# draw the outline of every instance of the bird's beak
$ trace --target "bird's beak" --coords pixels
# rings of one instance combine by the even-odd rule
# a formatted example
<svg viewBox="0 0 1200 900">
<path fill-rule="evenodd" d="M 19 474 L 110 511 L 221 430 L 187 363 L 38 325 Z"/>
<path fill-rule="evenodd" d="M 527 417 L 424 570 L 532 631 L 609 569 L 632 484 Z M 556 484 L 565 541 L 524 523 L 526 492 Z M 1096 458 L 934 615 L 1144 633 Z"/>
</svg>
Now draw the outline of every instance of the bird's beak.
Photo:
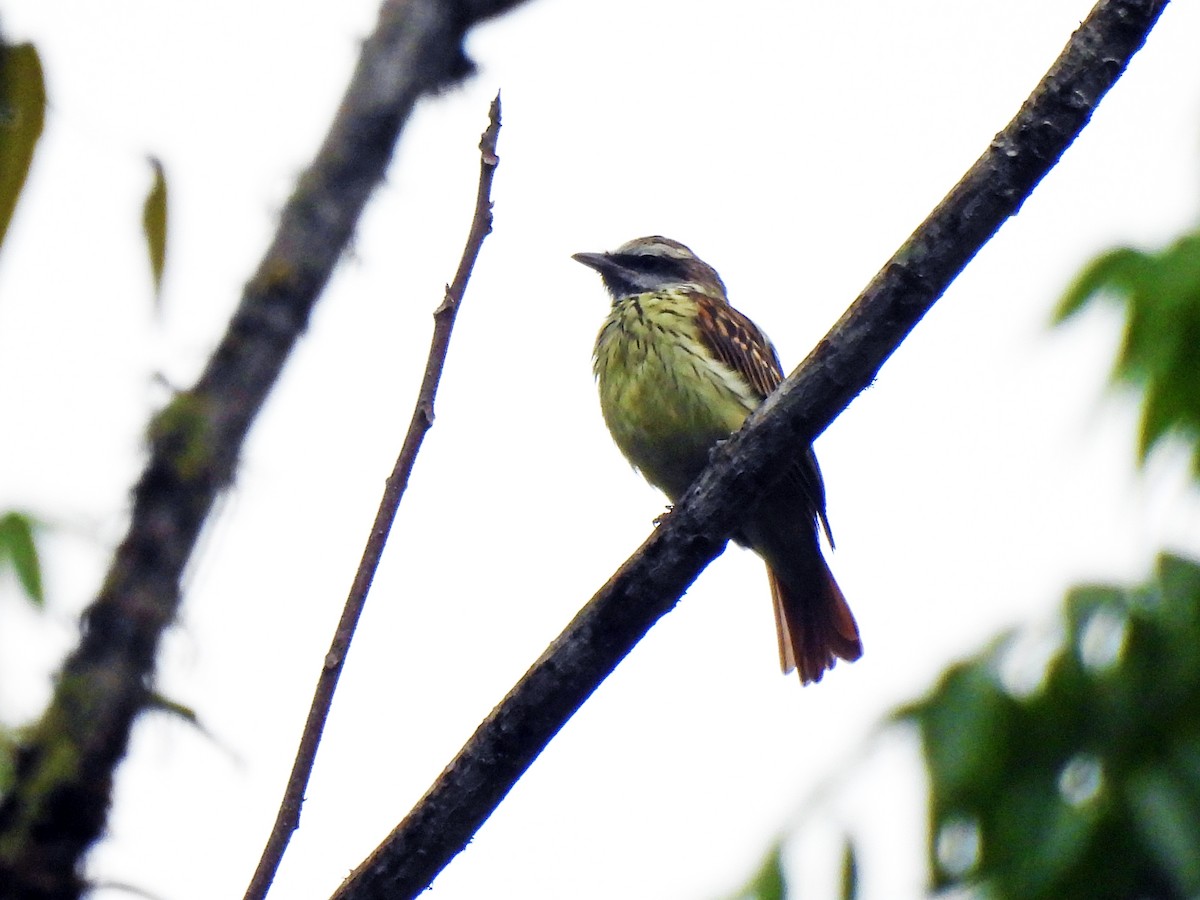
<svg viewBox="0 0 1200 900">
<path fill-rule="evenodd" d="M 607 253 L 589 253 L 584 252 L 572 254 L 572 259 L 598 272 L 603 273 L 611 269 L 611 262 Z"/>
</svg>

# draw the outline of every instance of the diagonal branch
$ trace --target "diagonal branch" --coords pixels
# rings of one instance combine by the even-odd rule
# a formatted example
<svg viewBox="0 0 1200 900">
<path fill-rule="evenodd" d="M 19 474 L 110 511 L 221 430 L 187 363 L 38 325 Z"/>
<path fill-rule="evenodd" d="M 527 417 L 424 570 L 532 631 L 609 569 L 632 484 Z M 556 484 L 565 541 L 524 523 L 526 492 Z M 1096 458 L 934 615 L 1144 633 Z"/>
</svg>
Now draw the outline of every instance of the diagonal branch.
<svg viewBox="0 0 1200 900">
<path fill-rule="evenodd" d="M 334 895 L 339 900 L 415 898 L 463 847 L 558 730 L 720 551 L 748 505 L 764 494 L 799 446 L 807 446 L 875 377 L 885 361 L 984 244 L 1022 204 L 1087 123 L 1097 103 L 1116 82 L 1166 6 L 1166 0 L 1101 0 L 1015 117 L 922 225 L 886 265 L 821 343 L 737 435 L 715 452 L 713 461 L 662 525 L 600 590 L 484 722 L 419 803 Z"/>
<path fill-rule="evenodd" d="M 483 242 L 492 229 L 491 187 L 498 161 L 496 147 L 500 124 L 500 98 L 498 94 L 489 108 L 489 124 L 480 141 L 481 160 L 476 202 L 468 237 L 454 280 L 446 289 L 445 298 L 434 313 L 435 323 L 428 359 L 412 418 L 384 492 L 339 622 L 324 662 L 293 766 L 276 819 L 261 858 L 243 900 L 261 900 L 268 892 L 291 836 L 299 826 L 302 803 L 332 701 L 354 633 L 422 442 L 434 419 L 434 401 L 447 354 L 455 319 Z"/>
<path fill-rule="evenodd" d="M 395 143 L 417 100 L 464 77 L 472 69 L 461 47 L 466 30 L 477 22 L 518 5 L 522 0 L 384 0 L 375 32 L 364 43 L 358 64 L 328 135 L 282 212 L 277 231 L 221 341 L 194 387 L 178 396 L 150 423 L 150 457 L 134 491 L 131 521 L 96 599 L 84 613 L 81 641 L 64 662 L 51 703 L 18 752 L 14 782 L 0 805 L 0 898 L 76 898 L 83 888 L 80 870 L 83 854 L 103 831 L 111 799 L 114 769 L 125 753 L 133 720 L 149 699 L 159 641 L 180 603 L 180 576 L 218 492 L 232 481 L 243 442 L 348 241 L 370 194 L 383 177 Z"/>
</svg>

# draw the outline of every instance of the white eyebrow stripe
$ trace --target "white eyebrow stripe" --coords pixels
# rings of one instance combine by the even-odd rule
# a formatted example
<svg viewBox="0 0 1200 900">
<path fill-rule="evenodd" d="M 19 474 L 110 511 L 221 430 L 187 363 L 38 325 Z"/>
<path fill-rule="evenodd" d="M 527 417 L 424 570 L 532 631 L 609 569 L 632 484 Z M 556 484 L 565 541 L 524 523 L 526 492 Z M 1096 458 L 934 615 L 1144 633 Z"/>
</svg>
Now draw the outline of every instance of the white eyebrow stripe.
<svg viewBox="0 0 1200 900">
<path fill-rule="evenodd" d="M 663 238 L 654 237 L 650 238 L 638 238 L 630 241 L 618 248 L 616 253 L 620 254 L 660 256 L 675 259 L 696 259 L 695 255 L 685 246 Z"/>
</svg>

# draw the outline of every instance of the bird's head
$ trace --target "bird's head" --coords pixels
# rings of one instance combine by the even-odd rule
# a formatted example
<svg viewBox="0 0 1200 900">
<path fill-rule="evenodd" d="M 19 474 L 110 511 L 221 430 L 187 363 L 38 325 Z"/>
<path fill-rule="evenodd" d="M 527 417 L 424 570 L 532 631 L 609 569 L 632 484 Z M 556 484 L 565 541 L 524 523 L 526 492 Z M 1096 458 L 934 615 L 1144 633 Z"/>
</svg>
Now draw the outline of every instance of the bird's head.
<svg viewBox="0 0 1200 900">
<path fill-rule="evenodd" d="M 622 245 L 614 251 L 602 253 L 576 253 L 572 258 L 598 272 L 614 300 L 649 292 L 683 288 L 694 290 L 720 300 L 725 301 L 725 287 L 718 273 L 683 244 L 661 236 L 649 236 L 634 239 Z"/>
</svg>

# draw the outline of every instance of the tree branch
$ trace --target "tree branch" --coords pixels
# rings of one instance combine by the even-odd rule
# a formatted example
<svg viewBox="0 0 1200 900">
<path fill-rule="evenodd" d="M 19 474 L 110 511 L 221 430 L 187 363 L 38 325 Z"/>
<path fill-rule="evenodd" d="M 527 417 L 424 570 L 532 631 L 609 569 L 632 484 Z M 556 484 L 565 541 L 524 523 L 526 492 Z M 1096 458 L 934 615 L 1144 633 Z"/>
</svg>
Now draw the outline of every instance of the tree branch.
<svg viewBox="0 0 1200 900">
<path fill-rule="evenodd" d="M 827 336 L 735 437 L 717 449 L 709 466 L 659 528 L 591 600 L 479 728 L 414 809 L 335 893 L 336 900 L 415 898 L 463 847 L 558 730 L 719 552 L 749 506 L 769 489 L 799 446 L 806 446 L 874 379 L 881 366 L 977 252 L 1024 201 L 1084 127 L 1098 102 L 1117 80 L 1167 4 L 1165 0 L 1101 0 L 1018 113 L 935 210 L 884 267 Z"/>
<path fill-rule="evenodd" d="M 472 69 L 461 47 L 466 30 L 480 20 L 519 5 L 521 0 L 385 0 L 374 32 L 366 41 L 343 101 L 320 150 L 283 210 L 275 236 L 200 379 L 156 416 L 149 428 L 150 457 L 133 493 L 132 519 L 98 596 L 84 613 L 81 641 L 64 662 L 51 703 L 18 752 L 14 783 L 0 805 L 0 898 L 74 898 L 82 891 L 81 859 L 103 830 L 111 799 L 114 769 L 125 753 L 134 717 L 148 702 L 159 642 L 180 603 L 180 576 L 218 492 L 231 482 L 244 439 L 307 321 L 317 298 L 349 240 L 368 197 L 384 175 L 396 141 L 417 100 L 464 77 Z"/>
<path fill-rule="evenodd" d="M 480 140 L 481 160 L 476 203 L 467 241 L 456 274 L 434 316 L 435 325 L 425 371 L 408 429 L 384 492 L 339 622 L 321 672 L 293 766 L 276 819 L 244 900 L 260 900 L 265 897 L 293 832 L 298 828 L 303 800 L 332 700 L 352 639 L 420 447 L 434 419 L 434 401 L 447 354 L 454 322 L 483 242 L 492 229 L 491 187 L 498 161 L 496 146 L 500 123 L 500 98 L 498 94 L 489 108 L 489 124 Z"/>
</svg>

